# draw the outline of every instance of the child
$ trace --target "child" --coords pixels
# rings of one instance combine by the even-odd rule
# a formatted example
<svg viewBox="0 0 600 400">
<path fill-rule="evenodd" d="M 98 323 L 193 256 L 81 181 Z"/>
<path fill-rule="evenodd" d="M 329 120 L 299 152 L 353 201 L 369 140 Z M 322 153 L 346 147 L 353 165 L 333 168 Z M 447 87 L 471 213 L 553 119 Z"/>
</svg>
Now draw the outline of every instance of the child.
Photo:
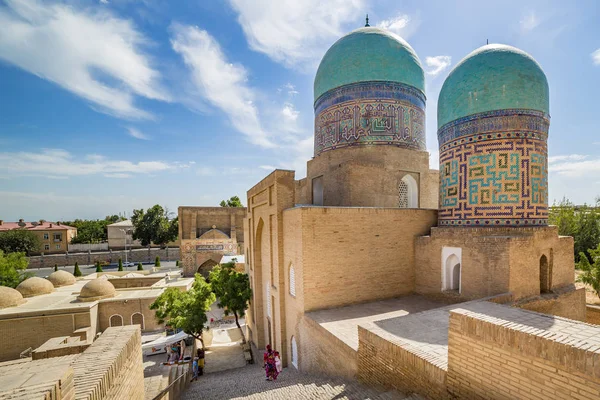
<svg viewBox="0 0 600 400">
<path fill-rule="evenodd" d="M 277 372 L 277 373 L 281 373 L 282 371 L 282 365 L 279 353 L 280 352 L 276 351 L 274 352 L 275 356 L 275 364 Z"/>
<path fill-rule="evenodd" d="M 192 382 L 198 379 L 199 369 L 199 361 L 198 357 L 195 357 L 193 361 L 193 375 Z"/>
</svg>

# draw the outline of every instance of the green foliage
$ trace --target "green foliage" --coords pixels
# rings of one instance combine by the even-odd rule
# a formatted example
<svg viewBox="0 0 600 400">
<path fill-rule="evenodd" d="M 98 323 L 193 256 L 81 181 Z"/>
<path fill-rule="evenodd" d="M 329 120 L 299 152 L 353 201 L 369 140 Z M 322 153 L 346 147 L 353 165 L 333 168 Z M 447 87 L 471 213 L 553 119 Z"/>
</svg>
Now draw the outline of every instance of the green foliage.
<svg viewBox="0 0 600 400">
<path fill-rule="evenodd" d="M 40 252 L 41 246 L 41 242 L 38 236 L 34 232 L 24 229 L 16 229 L 12 230 L 6 231 L 0 233 L 0 249 L 5 253 L 21 252 L 28 255 L 34 253 Z"/>
<path fill-rule="evenodd" d="M 81 277 L 82 275 L 82 273 L 79 267 L 78 262 L 75 263 L 74 271 L 73 275 L 76 277 Z"/>
<path fill-rule="evenodd" d="M 143 266 L 141 262 L 139 262 L 137 266 L 137 270 L 139 271 L 143 271 L 144 270 Z"/>
<path fill-rule="evenodd" d="M 178 218 L 170 219 L 169 211 L 159 205 L 155 205 L 145 212 L 143 209 L 135 210 L 131 219 L 135 229 L 133 235 L 133 240 L 139 240 L 143 246 L 148 246 L 153 243 L 162 246 L 166 245 L 169 242 L 176 240 L 178 235 Z"/>
<path fill-rule="evenodd" d="M 99 272 L 103 272 L 103 270 L 100 262 L 98 260 L 96 263 L 96 270 L 97 274 Z"/>
<path fill-rule="evenodd" d="M 589 205 L 577 206 L 565 198 L 550 208 L 549 217 L 549 224 L 558 226 L 559 235 L 570 236 L 574 237 L 574 253 L 576 262 L 581 261 L 581 254 L 585 254 L 591 262 L 591 257 L 589 250 L 597 247 L 600 243 L 600 196 L 596 201 L 595 205 Z"/>
<path fill-rule="evenodd" d="M 154 267 L 160 267 L 161 265 L 159 256 L 156 256 L 154 265 L 156 266 Z"/>
<path fill-rule="evenodd" d="M 228 200 L 222 200 L 220 204 L 221 207 L 244 207 L 240 200 L 238 196 L 233 196 Z"/>
<path fill-rule="evenodd" d="M 219 301 L 218 306 L 224 309 L 224 314 L 229 315 L 234 314 L 236 323 L 242 333 L 243 341 L 245 342 L 244 334 L 239 323 L 238 319 L 244 316 L 246 310 L 252 297 L 252 292 L 248 275 L 235 270 L 235 259 L 234 261 L 220 265 L 215 266 L 210 273 L 209 279 L 214 292 Z"/>
<path fill-rule="evenodd" d="M 180 264 L 178 259 L 176 262 L 176 267 L 179 267 Z"/>
<path fill-rule="evenodd" d="M 107 234 L 107 226 L 113 223 L 125 220 L 126 219 L 117 215 L 111 215 L 113 216 L 108 216 L 103 220 L 85 220 L 77 219 L 73 221 L 65 221 L 64 224 L 78 228 L 77 229 L 77 235 L 71 242 L 75 244 L 80 243 L 88 244 L 86 243 L 99 243 L 108 241 Z"/>
<path fill-rule="evenodd" d="M 588 252 L 591 260 L 582 252 L 580 255 L 580 260 L 576 267 L 582 271 L 577 280 L 590 286 L 591 286 L 598 296 L 600 296 L 600 244 L 594 249 L 589 249 Z"/>
<path fill-rule="evenodd" d="M 28 265 L 28 260 L 23 252 L 19 252 L 5 253 L 0 249 L 0 286 L 6 286 L 16 288 L 20 282 L 21 282 L 34 274 L 25 272 Z"/>
<path fill-rule="evenodd" d="M 118 271 L 123 271 L 123 263 L 121 258 L 119 258 L 118 261 Z"/>
<path fill-rule="evenodd" d="M 185 332 L 201 340 L 203 331 L 208 320 L 206 313 L 210 308 L 211 304 L 215 301 L 215 296 L 211 289 L 211 287 L 200 274 L 196 274 L 194 282 L 191 289 L 187 292 L 183 292 L 176 288 L 168 288 L 150 305 L 150 309 L 155 310 L 155 314 L 159 323 L 165 323 L 176 329 L 181 328 Z"/>
<path fill-rule="evenodd" d="M 59 265 L 55 264 L 54 269 L 54 271 L 58 271 L 58 266 Z"/>
</svg>

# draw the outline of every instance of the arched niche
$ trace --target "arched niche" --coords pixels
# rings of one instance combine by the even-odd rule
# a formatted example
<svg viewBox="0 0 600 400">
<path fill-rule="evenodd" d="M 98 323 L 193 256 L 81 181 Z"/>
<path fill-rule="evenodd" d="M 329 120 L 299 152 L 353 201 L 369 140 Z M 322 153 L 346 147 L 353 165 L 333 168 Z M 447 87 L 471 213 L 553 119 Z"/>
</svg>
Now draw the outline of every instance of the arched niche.
<svg viewBox="0 0 600 400">
<path fill-rule="evenodd" d="M 418 185 L 414 177 L 409 174 L 407 174 L 400 180 L 398 188 L 399 199 L 398 204 L 400 208 L 419 208 L 419 200 Z"/>
<path fill-rule="evenodd" d="M 123 326 L 123 318 L 122 316 L 118 314 L 115 314 L 111 316 L 109 320 L 109 326 L 112 327 Z"/>
<path fill-rule="evenodd" d="M 462 249 L 458 248 L 444 247 L 442 250 L 442 263 L 441 267 L 442 271 L 442 291 L 456 291 L 461 294 L 462 264 Z"/>
</svg>

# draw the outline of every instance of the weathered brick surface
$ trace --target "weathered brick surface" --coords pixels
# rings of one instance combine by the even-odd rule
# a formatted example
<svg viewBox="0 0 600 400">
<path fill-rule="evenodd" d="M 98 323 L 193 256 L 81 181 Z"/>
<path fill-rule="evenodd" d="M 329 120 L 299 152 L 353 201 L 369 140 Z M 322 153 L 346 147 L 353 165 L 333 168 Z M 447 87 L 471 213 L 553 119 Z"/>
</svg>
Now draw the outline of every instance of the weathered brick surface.
<svg viewBox="0 0 600 400">
<path fill-rule="evenodd" d="M 585 291 L 583 288 L 577 289 L 573 286 L 564 288 L 564 290 L 557 290 L 553 293 L 550 293 L 519 301 L 514 306 L 528 310 L 564 317 L 579 321 L 586 322 Z"/>
<path fill-rule="evenodd" d="M 127 252 L 123 250 L 103 252 L 84 253 L 62 254 L 29 257 L 29 268 L 52 267 L 56 264 L 59 266 L 73 266 L 77 261 L 79 265 L 91 265 L 98 261 L 102 262 L 106 261 L 113 262 L 117 262 L 119 258 L 126 259 L 126 253 L 128 261 L 136 263 L 141 262 L 154 262 L 156 256 L 159 256 L 161 260 L 178 260 L 180 256 L 179 248 L 173 247 L 169 247 L 167 255 L 167 249 L 153 248 L 149 249 L 128 249 Z"/>
<path fill-rule="evenodd" d="M 458 308 L 451 311 L 449 332 L 448 389 L 450 394 L 462 399 L 599 399 L 600 393 L 600 327 L 552 316 L 482 302 L 470 307 Z"/>
<path fill-rule="evenodd" d="M 600 307 L 598 306 L 590 305 L 588 304 L 586 308 L 586 322 L 591 324 L 600 325 Z"/>
</svg>

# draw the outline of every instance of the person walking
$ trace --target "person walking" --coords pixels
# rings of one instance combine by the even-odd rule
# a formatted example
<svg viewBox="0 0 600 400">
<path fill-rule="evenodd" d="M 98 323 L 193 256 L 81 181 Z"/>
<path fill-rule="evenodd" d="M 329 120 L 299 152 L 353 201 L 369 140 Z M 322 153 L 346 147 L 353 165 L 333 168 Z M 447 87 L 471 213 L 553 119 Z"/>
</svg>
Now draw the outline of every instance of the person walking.
<svg viewBox="0 0 600 400">
<path fill-rule="evenodd" d="M 276 368 L 275 355 L 274 351 L 272 350 L 271 345 L 267 345 L 266 350 L 263 357 L 264 365 L 266 376 L 266 380 L 269 381 L 276 380 L 278 373 Z"/>
<path fill-rule="evenodd" d="M 276 370 L 278 374 L 282 372 L 282 364 L 279 352 L 277 351 L 274 352 Z"/>
<path fill-rule="evenodd" d="M 203 370 L 205 366 L 205 351 L 202 347 L 202 349 L 197 349 L 198 365 L 198 372 L 199 376 L 202 376 L 203 374 Z"/>
</svg>

